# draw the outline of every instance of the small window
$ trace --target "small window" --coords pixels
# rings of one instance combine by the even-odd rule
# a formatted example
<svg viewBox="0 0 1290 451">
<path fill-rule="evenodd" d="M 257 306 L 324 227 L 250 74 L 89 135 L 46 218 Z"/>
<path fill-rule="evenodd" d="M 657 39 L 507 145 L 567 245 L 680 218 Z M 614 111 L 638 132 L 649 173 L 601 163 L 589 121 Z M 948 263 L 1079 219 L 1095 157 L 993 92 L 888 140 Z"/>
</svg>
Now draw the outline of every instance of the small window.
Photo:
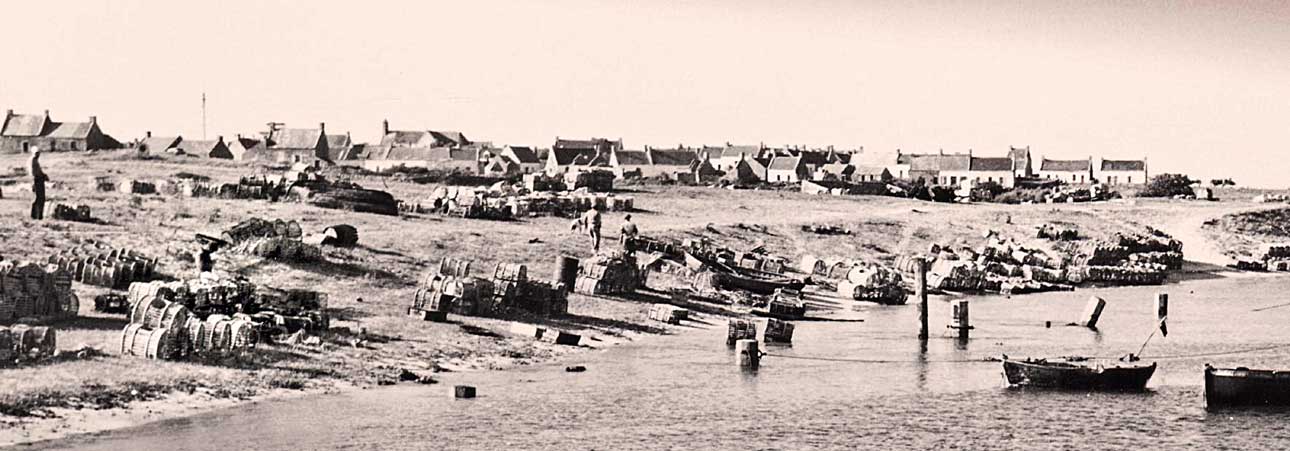
<svg viewBox="0 0 1290 451">
<path fill-rule="evenodd" d="M 1128 176 L 1127 178 L 1127 182 L 1128 184 L 1132 184 L 1132 176 Z"/>
<path fill-rule="evenodd" d="M 69 150 L 74 150 L 72 151 L 78 150 L 77 145 L 75 141 L 73 141 L 68 143 Z"/>
<path fill-rule="evenodd" d="M 23 142 L 22 145 L 22 150 L 24 153 L 29 152 L 30 147 L 30 143 L 28 142 Z"/>
</svg>

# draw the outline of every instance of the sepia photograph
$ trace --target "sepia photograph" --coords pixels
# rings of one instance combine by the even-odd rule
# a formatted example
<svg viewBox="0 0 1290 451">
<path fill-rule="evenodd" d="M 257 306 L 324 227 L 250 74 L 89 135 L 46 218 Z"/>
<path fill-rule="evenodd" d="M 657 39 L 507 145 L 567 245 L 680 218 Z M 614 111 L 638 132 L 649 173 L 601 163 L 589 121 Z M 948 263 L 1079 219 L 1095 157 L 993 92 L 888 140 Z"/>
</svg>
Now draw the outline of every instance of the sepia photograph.
<svg viewBox="0 0 1290 451">
<path fill-rule="evenodd" d="M 53 0 L 0 6 L 0 290 L 0 449 L 29 450 L 1116 450 L 1290 449 L 1290 181 L 1290 27 L 1290 2 L 1279 0 L 373 0 L 361 2 L 278 0 Z"/>
</svg>

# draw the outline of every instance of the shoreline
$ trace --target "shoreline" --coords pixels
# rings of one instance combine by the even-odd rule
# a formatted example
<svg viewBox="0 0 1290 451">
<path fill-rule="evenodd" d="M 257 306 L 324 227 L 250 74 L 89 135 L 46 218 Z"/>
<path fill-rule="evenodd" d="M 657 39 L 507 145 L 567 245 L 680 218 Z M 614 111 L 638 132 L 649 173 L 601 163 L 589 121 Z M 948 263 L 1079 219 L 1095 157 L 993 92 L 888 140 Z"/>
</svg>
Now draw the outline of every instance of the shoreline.
<svg viewBox="0 0 1290 451">
<path fill-rule="evenodd" d="M 0 432 L 0 448 L 29 445 L 132 428 L 156 422 L 186 418 L 207 413 L 256 403 L 289 400 L 312 396 L 329 396 L 371 389 L 376 390 L 388 388 L 380 385 L 334 380 L 326 382 L 326 386 L 295 389 L 281 388 L 262 390 L 249 397 L 218 398 L 208 395 L 208 388 L 195 393 L 171 392 L 158 399 L 135 402 L 127 406 L 105 409 L 50 409 L 56 415 L 51 418 L 24 418 L 4 424 L 10 428 Z M 644 345 L 653 340 L 668 336 L 697 333 L 721 325 L 710 320 L 723 315 L 707 313 L 698 313 L 697 319 L 707 320 L 689 327 L 668 326 L 666 333 L 639 333 L 607 340 L 588 337 L 603 346 L 596 347 L 587 346 L 575 352 L 563 353 L 543 360 L 497 368 L 478 367 L 473 369 L 452 370 L 450 379 L 465 374 L 504 372 L 541 366 L 558 366 L 575 360 L 580 356 L 595 352 L 612 352 L 624 346 Z M 1266 278 L 1287 276 L 1276 272 L 1260 273 L 1206 265 L 1202 268 L 1187 269 L 1177 272 L 1170 282 L 1179 283 L 1201 280 L 1237 278 Z M 821 312 L 822 317 L 845 315 L 850 311 L 845 309 L 834 312 Z M 480 362 L 487 361 L 491 357 L 482 355 L 474 359 Z M 415 385 L 415 382 L 403 382 L 389 387 Z M 424 388 L 445 387 L 437 382 Z"/>
</svg>

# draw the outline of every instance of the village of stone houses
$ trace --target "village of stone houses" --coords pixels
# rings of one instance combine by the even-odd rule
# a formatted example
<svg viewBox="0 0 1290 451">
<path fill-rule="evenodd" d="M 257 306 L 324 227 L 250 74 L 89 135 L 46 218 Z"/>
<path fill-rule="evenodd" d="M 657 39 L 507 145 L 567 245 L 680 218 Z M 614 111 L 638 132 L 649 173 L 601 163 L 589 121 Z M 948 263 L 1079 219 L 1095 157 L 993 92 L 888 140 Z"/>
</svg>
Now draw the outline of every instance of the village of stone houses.
<svg viewBox="0 0 1290 451">
<path fill-rule="evenodd" d="M 324 122 L 267 122 L 263 129 L 185 137 L 159 129 L 134 138 L 111 135 L 112 118 L 6 110 L 0 135 L 0 360 L 0 422 L 5 443 L 19 443 L 105 430 L 272 398 L 418 383 L 463 399 L 493 388 L 471 382 L 478 374 L 536 365 L 558 365 L 573 373 L 598 369 L 577 363 L 601 350 L 698 330 L 719 329 L 729 345 L 748 339 L 787 344 L 820 319 L 854 319 L 886 309 L 915 309 L 920 296 L 1018 295 L 1125 285 L 1161 285 L 1189 272 L 1287 270 L 1290 248 L 1270 246 L 1287 232 L 1260 226 L 1284 214 L 1282 193 L 1239 188 L 1233 180 L 1194 180 L 1126 151 L 1055 160 L 1026 145 L 984 149 L 883 149 L 760 143 L 700 143 L 658 147 L 609 138 L 555 136 L 547 143 L 495 143 L 469 132 L 373 117 L 380 141 L 363 143 Z"/>
</svg>

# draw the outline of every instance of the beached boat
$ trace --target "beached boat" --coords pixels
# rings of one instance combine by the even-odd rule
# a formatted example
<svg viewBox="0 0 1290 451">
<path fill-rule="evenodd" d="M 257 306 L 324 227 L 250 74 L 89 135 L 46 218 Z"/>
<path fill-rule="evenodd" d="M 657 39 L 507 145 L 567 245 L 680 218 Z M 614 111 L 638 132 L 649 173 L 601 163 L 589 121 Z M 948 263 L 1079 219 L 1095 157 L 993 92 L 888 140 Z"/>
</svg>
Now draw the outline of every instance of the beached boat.
<svg viewBox="0 0 1290 451">
<path fill-rule="evenodd" d="M 1206 405 L 1210 408 L 1232 406 L 1290 406 L 1290 371 L 1262 370 L 1254 370 L 1243 367 L 1233 368 L 1215 368 L 1207 364 L 1204 371 L 1205 393 Z"/>
<path fill-rule="evenodd" d="M 1107 391 L 1124 391 L 1143 390 L 1156 369 L 1156 364 L 1135 364 L 1119 362 L 1091 361 L 1076 359 L 1038 359 L 1010 360 L 1006 356 L 1003 360 L 1004 373 L 1010 385 L 1019 386 L 1082 390 Z"/>
<path fill-rule="evenodd" d="M 708 269 L 714 273 L 717 288 L 728 290 L 742 290 L 757 294 L 768 295 L 774 294 L 777 289 L 784 289 L 799 291 L 805 287 L 805 281 L 772 273 L 726 265 L 712 259 L 708 259 L 686 251 L 685 256 L 688 267 L 695 270 Z"/>
</svg>

